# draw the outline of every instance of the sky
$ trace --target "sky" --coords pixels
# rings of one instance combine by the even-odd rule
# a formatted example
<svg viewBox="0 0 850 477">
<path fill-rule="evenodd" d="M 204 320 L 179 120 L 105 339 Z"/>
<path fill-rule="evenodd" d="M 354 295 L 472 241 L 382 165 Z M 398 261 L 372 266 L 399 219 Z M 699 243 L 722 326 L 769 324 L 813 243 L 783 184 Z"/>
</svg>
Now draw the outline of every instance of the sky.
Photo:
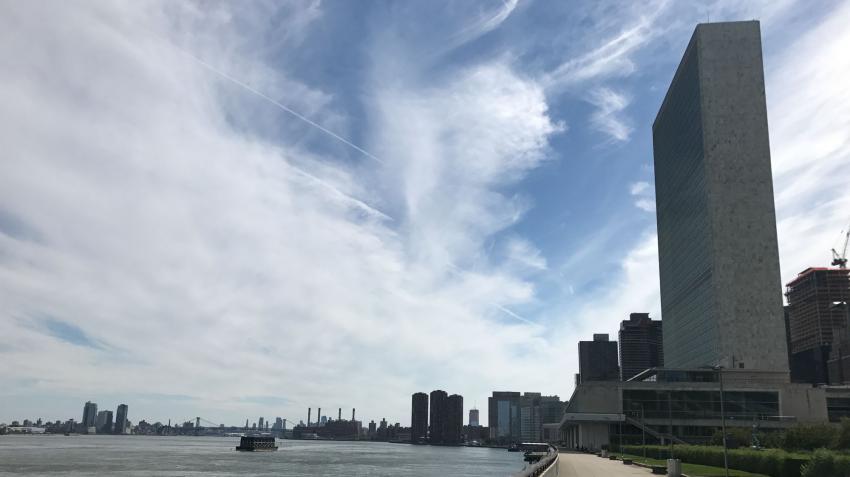
<svg viewBox="0 0 850 477">
<path fill-rule="evenodd" d="M 411 393 L 439 389 L 463 395 L 465 410 L 477 405 L 486 426 L 487 396 L 494 390 L 533 391 L 570 398 L 577 369 L 577 342 L 599 332 L 613 335 L 631 311 L 660 317 L 651 125 L 694 27 L 700 21 L 761 20 L 782 281 L 787 282 L 808 266 L 826 266 L 850 220 L 850 54 L 850 2 L 757 1 L 385 1 L 119 2 L 0 1 L 0 379 L 0 422 L 26 418 L 79 419 L 88 399 L 107 410 L 127 402 L 130 421 L 204 420 L 235 425 L 264 416 L 306 421 L 307 407 L 369 420 L 409 423 Z"/>
</svg>

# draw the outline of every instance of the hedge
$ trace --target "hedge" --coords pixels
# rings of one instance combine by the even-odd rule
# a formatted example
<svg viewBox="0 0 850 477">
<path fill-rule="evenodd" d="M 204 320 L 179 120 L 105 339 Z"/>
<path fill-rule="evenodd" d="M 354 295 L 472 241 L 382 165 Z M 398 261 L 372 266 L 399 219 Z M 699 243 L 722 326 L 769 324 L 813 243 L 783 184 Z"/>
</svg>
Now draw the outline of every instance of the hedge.
<svg viewBox="0 0 850 477">
<path fill-rule="evenodd" d="M 803 477 L 801 469 L 803 465 L 809 463 L 809 459 L 794 457 L 782 450 L 766 450 L 737 449 L 728 451 L 729 468 L 768 475 L 772 477 Z M 719 447 L 684 445 L 677 445 L 674 449 L 674 456 L 686 463 L 723 467 L 724 463 L 723 449 Z M 670 458 L 670 449 L 665 446 L 645 446 L 647 457 L 664 460 Z M 645 447 L 627 445 L 622 447 L 622 452 L 635 455 L 643 455 Z M 811 477 L 815 476 L 822 477 L 832 475 L 817 472 L 804 477 Z M 617 449 L 616 445 L 611 448 Z"/>
<path fill-rule="evenodd" d="M 823 449 L 814 451 L 811 461 L 803 466 L 801 477 L 850 477 L 850 457 L 842 455 L 837 455 L 833 452 Z"/>
</svg>

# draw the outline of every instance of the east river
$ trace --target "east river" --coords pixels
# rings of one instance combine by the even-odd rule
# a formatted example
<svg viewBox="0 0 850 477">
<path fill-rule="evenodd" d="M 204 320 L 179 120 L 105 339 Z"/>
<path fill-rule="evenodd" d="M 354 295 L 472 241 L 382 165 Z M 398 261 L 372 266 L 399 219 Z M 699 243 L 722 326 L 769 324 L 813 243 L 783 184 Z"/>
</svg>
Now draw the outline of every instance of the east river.
<svg viewBox="0 0 850 477">
<path fill-rule="evenodd" d="M 523 469 L 522 454 L 491 448 L 419 446 L 373 442 L 350 442 L 278 440 L 279 451 L 273 452 L 238 452 L 234 450 L 240 438 L 206 437 L 190 437 L 19 435 L 0 436 L 0 476 L 22 475 L 43 476 L 67 475 L 78 476 L 98 475 L 141 476 L 361 476 L 407 476 L 411 477 L 462 476 L 506 476 Z"/>
</svg>

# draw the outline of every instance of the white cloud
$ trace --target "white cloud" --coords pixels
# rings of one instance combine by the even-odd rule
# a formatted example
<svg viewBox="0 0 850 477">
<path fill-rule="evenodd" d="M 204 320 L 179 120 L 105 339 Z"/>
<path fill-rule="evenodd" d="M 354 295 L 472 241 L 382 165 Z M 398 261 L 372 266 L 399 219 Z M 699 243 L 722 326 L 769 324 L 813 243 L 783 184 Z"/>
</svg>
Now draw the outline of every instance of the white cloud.
<svg viewBox="0 0 850 477">
<path fill-rule="evenodd" d="M 471 68 L 446 84 L 417 87 L 413 81 L 380 80 L 377 85 L 378 136 L 373 140 L 381 156 L 398 159 L 388 169 L 384 182 L 401 186 L 396 193 L 406 206 L 405 230 L 410 240 L 409 247 L 414 256 L 436 265 L 454 262 L 473 263 L 485 237 L 513 224 L 527 207 L 526 199 L 496 193 L 493 188 L 512 184 L 545 159 L 548 136 L 561 130 L 561 126 L 552 122 L 547 115 L 547 107 L 542 90 L 536 83 L 520 78 L 505 63 L 497 62 Z M 399 78 L 392 72 L 381 70 L 375 73 L 380 78 Z"/>
<path fill-rule="evenodd" d="M 331 109 L 327 94 L 302 85 L 293 92 L 276 88 L 299 83 L 245 55 L 252 42 L 223 27 L 220 36 L 208 35 L 204 14 L 227 26 L 231 13 L 225 6 L 208 11 L 151 2 L 112 4 L 3 4 L 0 20 L 0 58 L 12 59 L 0 74 L 0 140 L 4 145 L 0 172 L 0 333 L 10 345 L 0 348 L 3 360 L 17 365 L 0 369 L 0 379 L 11 384 L 0 391 L 0 408 L 16 415 L 68 416 L 85 400 L 115 392 L 129 399 L 134 416 L 152 419 L 175 417 L 147 396 L 185 395 L 192 400 L 191 412 L 219 422 L 240 423 L 244 416 L 273 413 L 297 420 L 308 406 L 357 407 L 360 417 L 405 419 L 410 392 L 440 387 L 481 400 L 493 385 L 538 386 L 526 369 L 544 362 L 555 369 L 557 351 L 512 307 L 534 300 L 535 288 L 523 276 L 546 265 L 545 258 L 521 237 L 510 243 L 506 261 L 495 260 L 480 253 L 487 238 L 515 222 L 528 206 L 527 199 L 500 192 L 546 159 L 547 139 L 562 128 L 549 119 L 542 88 L 501 62 L 471 67 L 452 80 L 422 88 L 408 84 L 374 85 L 377 131 L 370 144 L 388 163 L 363 167 L 303 152 L 297 133 L 288 131 L 277 143 L 235 127 L 230 119 L 255 118 L 259 125 L 292 126 L 292 118 L 266 114 L 253 98 L 200 67 L 167 43 L 172 41 L 223 71 L 245 75 L 256 88 L 294 102 L 304 112 L 344 134 L 347 120 Z M 27 394 L 63 396 L 63 404 L 47 410 L 21 397 Z M 79 333 L 101 348 L 74 345 L 49 326 Z M 399 201 L 405 207 L 387 219 L 377 209 Z M 273 397 L 278 404 L 271 410 L 258 397 Z M 302 135 L 314 133 L 308 126 L 296 124 Z"/>
<path fill-rule="evenodd" d="M 617 18 L 637 18 L 634 22 L 619 26 L 615 33 L 598 45 L 589 46 L 587 53 L 567 60 L 545 75 L 543 82 L 547 89 L 559 90 L 576 85 L 589 80 L 598 80 L 614 76 L 621 77 L 630 75 L 636 69 L 632 57 L 638 50 L 658 35 L 661 31 L 654 22 L 666 11 L 669 2 L 665 0 L 648 3 L 635 4 L 633 15 L 621 14 Z M 610 12 L 605 12 L 604 17 L 610 17 Z M 603 22 L 604 18 L 596 18 L 598 22 Z"/>
<path fill-rule="evenodd" d="M 635 206 L 638 208 L 647 212 L 655 212 L 655 208 L 656 206 L 654 198 L 642 198 L 635 201 Z"/>
<path fill-rule="evenodd" d="M 449 39 L 450 43 L 455 47 L 478 38 L 483 35 L 498 28 L 511 14 L 516 8 L 518 4 L 518 0 L 503 0 L 498 8 L 482 12 L 459 32 Z"/>
<path fill-rule="evenodd" d="M 644 181 L 638 181 L 630 185 L 630 195 L 640 195 L 646 191 L 651 187 L 649 183 Z"/>
<path fill-rule="evenodd" d="M 766 84 L 771 133 L 771 144 L 783 283 L 787 283 L 808 266 L 828 266 L 831 259 L 830 249 L 836 246 L 838 234 L 850 224 L 850 196 L 847 185 L 850 180 L 850 110 L 850 59 L 843 48 L 850 40 L 850 33 L 842 19 L 850 16 L 850 3 L 845 2 L 828 15 L 823 23 L 808 32 L 775 57 L 766 57 Z"/>
<path fill-rule="evenodd" d="M 512 237 L 506 241 L 505 253 L 510 264 L 515 264 L 521 269 L 527 269 L 536 271 L 547 270 L 547 264 L 546 258 L 542 254 L 532 243 L 519 237 Z"/>
<path fill-rule="evenodd" d="M 596 111 L 591 115 L 591 125 L 597 130 L 609 136 L 611 140 L 620 141 L 627 141 L 633 129 L 622 115 L 623 110 L 630 104 L 631 100 L 629 97 L 622 93 L 614 91 L 608 88 L 601 87 L 595 89 L 590 92 L 588 100 L 596 107 Z"/>
<path fill-rule="evenodd" d="M 630 194 L 635 197 L 634 205 L 638 208 L 647 212 L 655 212 L 655 203 L 654 192 L 651 188 L 651 185 L 647 182 L 641 180 L 630 185 L 629 190 Z"/>
</svg>

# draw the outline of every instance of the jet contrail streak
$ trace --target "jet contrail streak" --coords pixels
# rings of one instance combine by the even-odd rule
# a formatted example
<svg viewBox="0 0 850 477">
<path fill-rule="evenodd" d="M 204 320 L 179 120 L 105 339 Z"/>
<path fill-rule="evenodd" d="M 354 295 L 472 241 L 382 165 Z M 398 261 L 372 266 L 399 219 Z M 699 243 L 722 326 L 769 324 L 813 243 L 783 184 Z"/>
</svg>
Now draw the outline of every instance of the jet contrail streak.
<svg viewBox="0 0 850 477">
<path fill-rule="evenodd" d="M 235 84 L 260 97 L 304 122 L 316 128 L 330 136 L 353 148 L 364 155 L 382 164 L 385 162 L 350 141 L 295 111 L 258 90 L 243 82 L 218 69 L 206 62 L 181 48 L 174 46 L 179 50 L 207 69 Z"/>
</svg>

